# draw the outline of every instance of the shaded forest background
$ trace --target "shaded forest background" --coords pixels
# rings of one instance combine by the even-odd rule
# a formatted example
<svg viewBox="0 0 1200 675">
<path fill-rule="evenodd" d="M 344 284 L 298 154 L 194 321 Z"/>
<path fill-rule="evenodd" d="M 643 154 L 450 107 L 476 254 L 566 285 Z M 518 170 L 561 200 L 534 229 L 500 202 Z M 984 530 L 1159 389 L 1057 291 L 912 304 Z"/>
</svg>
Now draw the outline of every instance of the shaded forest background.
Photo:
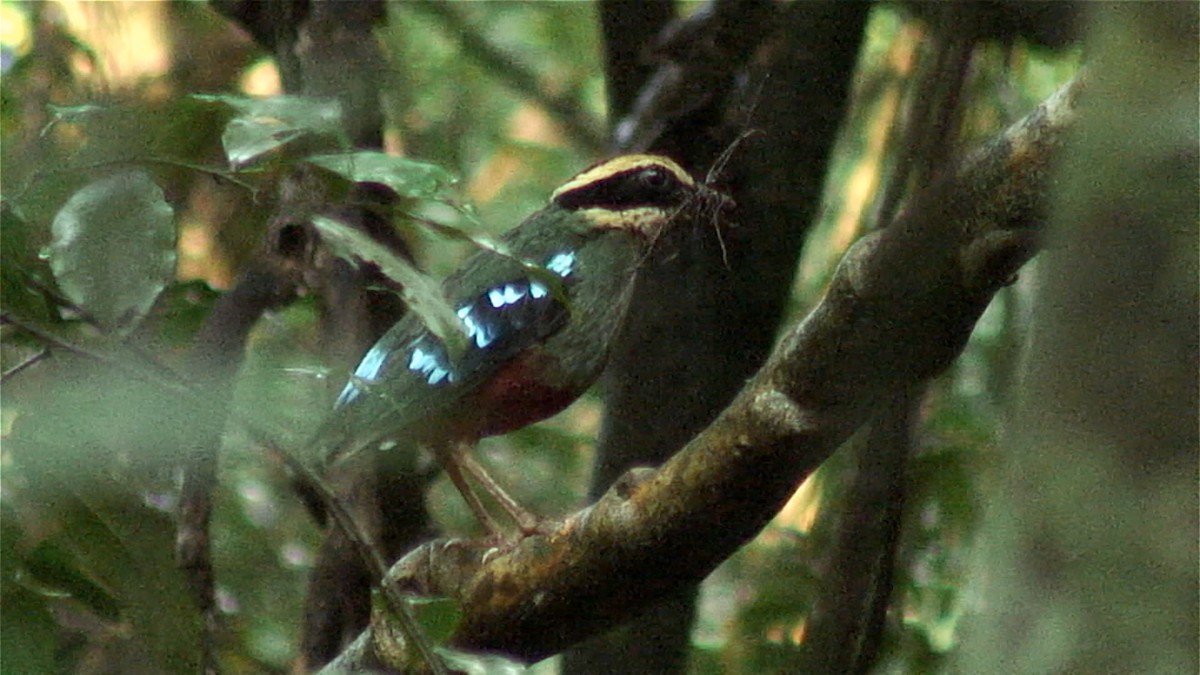
<svg viewBox="0 0 1200 675">
<path fill-rule="evenodd" d="M 753 334 L 733 357 L 678 335 L 652 357 L 684 374 L 629 392 L 621 375 L 643 367 L 619 351 L 613 374 L 597 391 L 547 423 L 484 443 L 480 452 L 501 482 L 535 512 L 560 517 L 595 497 L 633 461 L 620 447 L 655 447 L 662 459 L 708 422 L 758 365 L 776 332 L 812 308 L 848 246 L 890 220 L 911 190 L 1024 114 L 1090 64 L 1097 113 L 1054 189 L 1048 251 L 996 297 L 958 361 L 897 413 L 903 446 L 890 468 L 872 464 L 870 433 L 861 433 L 808 478 L 769 526 L 705 580 L 696 599 L 568 655 L 564 672 L 611 672 L 613 650 L 627 672 L 1048 672 L 1196 672 L 1197 664 L 1196 7 L 1185 5 L 1122 10 L 1047 4 L 1022 12 L 997 2 L 959 13 L 926 5 L 864 4 L 856 11 L 782 9 L 768 3 L 681 4 L 690 22 L 665 41 L 650 33 L 673 17 L 615 26 L 621 3 L 361 3 L 340 25 L 362 41 L 306 57 L 291 30 L 321 17 L 304 3 L 262 3 L 297 15 L 255 16 L 256 3 L 2 2 L 3 25 L 2 419 L 2 672 L 190 672 L 218 662 L 222 672 L 285 672 L 302 656 L 315 659 L 306 587 L 326 547 L 273 448 L 300 448 L 366 345 L 401 311 L 392 280 L 323 252 L 293 226 L 336 201 L 338 222 L 375 235 L 434 279 L 450 272 L 481 239 L 504 232 L 540 206 L 558 183 L 598 158 L 642 144 L 683 156 L 700 175 L 745 131 L 724 178 L 747 209 L 731 234 L 732 265 L 714 248 L 693 255 L 724 264 L 685 281 L 722 287 L 707 303 L 746 302 L 741 316 L 661 291 L 681 309 L 726 322 L 714 343 Z M 177 522 L 207 440 L 219 445 L 210 524 L 214 606 L 196 609 L 197 576 L 176 565 Z M 265 277 L 259 314 L 228 319 L 246 346 L 242 360 L 205 361 L 228 347 L 213 336 L 220 303 L 256 273 Z M 865 576 L 884 604 L 854 613 L 854 645 L 829 609 L 848 596 L 832 587 L 861 557 L 883 557 Z M 444 479 L 435 479 L 414 530 L 473 534 L 478 526 Z M 830 87 L 845 90 L 842 102 L 782 101 L 774 83 L 829 77 L 835 50 L 848 60 Z M 635 116 L 637 94 L 666 63 L 693 64 L 691 86 Z M 368 147 L 415 161 L 373 168 L 367 189 L 346 165 L 310 159 Z M 786 62 L 777 55 L 796 44 L 766 39 L 779 16 L 829 41 Z M 688 30 L 741 55 L 735 72 L 704 61 Z M 674 426 L 638 418 L 639 401 L 675 392 Z M 820 154 L 755 172 L 752 160 L 782 137 L 780 152 Z M 279 99 L 283 93 L 339 97 L 340 116 L 310 99 Z M 656 48 L 614 50 L 618 33 Z M 345 77 L 366 62 L 378 79 Z M 533 672 L 555 672 L 561 658 L 532 666 Z M 780 228 L 765 244 L 753 228 Z M 784 213 L 798 225 L 761 224 Z"/>
</svg>

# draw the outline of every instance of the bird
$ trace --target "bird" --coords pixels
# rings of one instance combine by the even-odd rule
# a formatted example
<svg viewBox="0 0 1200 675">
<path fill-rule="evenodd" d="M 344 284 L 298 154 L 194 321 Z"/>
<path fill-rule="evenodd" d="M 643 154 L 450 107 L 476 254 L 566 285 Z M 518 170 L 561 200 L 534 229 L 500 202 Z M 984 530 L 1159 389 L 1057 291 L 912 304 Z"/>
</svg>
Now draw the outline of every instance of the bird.
<svg viewBox="0 0 1200 675">
<path fill-rule="evenodd" d="M 487 249 L 478 251 L 443 282 L 442 291 L 461 324 L 465 347 L 455 353 L 411 312 L 397 322 L 364 355 L 310 444 L 329 464 L 373 445 L 408 442 L 430 450 L 488 534 L 501 535 L 501 530 L 468 482 L 468 476 L 489 494 L 525 534 L 536 532 L 541 520 L 515 502 L 470 454 L 483 437 L 505 434 L 554 415 L 576 400 L 599 378 L 628 308 L 637 273 L 651 259 L 650 253 L 706 219 L 716 219 L 733 204 L 725 194 L 696 179 L 672 159 L 652 154 L 629 154 L 602 161 L 577 174 L 553 191 L 547 204 L 500 238 L 509 256 Z"/>
</svg>

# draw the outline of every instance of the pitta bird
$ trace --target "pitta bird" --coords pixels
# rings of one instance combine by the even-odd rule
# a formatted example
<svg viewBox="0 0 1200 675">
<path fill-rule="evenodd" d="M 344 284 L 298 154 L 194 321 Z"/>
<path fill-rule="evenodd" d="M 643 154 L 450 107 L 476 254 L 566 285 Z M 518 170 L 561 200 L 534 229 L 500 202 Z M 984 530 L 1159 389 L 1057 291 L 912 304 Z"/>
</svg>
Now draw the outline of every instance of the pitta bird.
<svg viewBox="0 0 1200 675">
<path fill-rule="evenodd" d="M 485 250 L 478 252 L 444 282 L 443 292 L 460 321 L 467 347 L 453 358 L 443 343 L 412 313 L 400 320 L 366 353 L 311 444 L 330 461 L 387 441 L 419 444 L 432 452 L 489 534 L 499 535 L 498 526 L 466 480 L 468 476 L 488 492 L 526 534 L 537 530 L 538 519 L 511 499 L 469 453 L 480 438 L 507 433 L 556 414 L 578 398 L 600 375 L 629 305 L 635 278 L 655 247 L 669 246 L 672 238 L 716 217 L 733 202 L 663 156 L 639 154 L 620 156 L 585 169 L 553 192 L 548 204 L 501 238 L 513 257 Z M 513 258 L 540 266 L 533 270 Z"/>
</svg>

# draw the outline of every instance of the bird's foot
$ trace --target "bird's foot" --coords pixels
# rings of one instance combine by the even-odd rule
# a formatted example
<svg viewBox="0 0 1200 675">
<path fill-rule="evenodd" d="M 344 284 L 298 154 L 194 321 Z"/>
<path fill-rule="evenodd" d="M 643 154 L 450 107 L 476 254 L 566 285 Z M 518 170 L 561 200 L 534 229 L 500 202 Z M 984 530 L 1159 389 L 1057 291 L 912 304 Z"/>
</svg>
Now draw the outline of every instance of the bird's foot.
<svg viewBox="0 0 1200 675">
<path fill-rule="evenodd" d="M 532 536 L 545 536 L 550 534 L 554 531 L 553 522 L 542 518 L 528 511 L 522 510 L 522 515 L 519 519 L 515 514 L 511 514 L 516 522 L 520 537 L 521 539 Z"/>
</svg>

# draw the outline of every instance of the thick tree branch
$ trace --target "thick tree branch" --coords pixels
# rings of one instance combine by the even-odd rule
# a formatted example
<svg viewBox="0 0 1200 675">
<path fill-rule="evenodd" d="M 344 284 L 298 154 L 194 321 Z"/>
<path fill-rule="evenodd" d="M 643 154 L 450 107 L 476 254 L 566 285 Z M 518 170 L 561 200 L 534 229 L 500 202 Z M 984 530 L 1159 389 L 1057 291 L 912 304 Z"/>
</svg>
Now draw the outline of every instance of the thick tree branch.
<svg viewBox="0 0 1200 675">
<path fill-rule="evenodd" d="M 506 652 L 526 661 L 543 658 L 586 636 L 615 625 L 700 579 L 765 526 L 800 482 L 887 400 L 914 388 L 945 368 L 958 354 L 989 300 L 1035 252 L 1050 165 L 1073 118 L 1079 85 L 1066 87 L 1010 130 L 915 195 L 909 208 L 888 228 L 857 243 L 844 258 L 821 304 L 783 338 L 766 364 L 715 422 L 658 470 L 632 470 L 595 504 L 569 517 L 549 534 L 528 537 L 507 548 L 480 540 L 442 540 L 419 547 L 394 566 L 387 581 L 418 595 L 448 596 L 460 602 L 465 615 L 451 642 L 463 649 Z"/>
<path fill-rule="evenodd" d="M 643 86 L 653 74 L 655 67 L 647 53 L 647 46 L 653 43 L 660 32 L 675 16 L 675 8 L 672 2 L 657 0 L 649 2 L 631 3 L 621 0 L 601 0 L 597 6 L 604 46 L 605 78 L 610 125 L 627 114 Z"/>
<path fill-rule="evenodd" d="M 669 26 L 649 44 L 629 42 L 630 32 L 604 36 L 615 52 L 641 51 L 659 64 L 616 129 L 615 142 L 622 150 L 649 150 L 669 155 L 704 175 L 732 150 L 715 179 L 730 191 L 738 206 L 737 221 L 753 227 L 731 227 L 718 238 L 707 231 L 652 261 L 639 276 L 624 331 L 613 348 L 603 385 L 605 412 L 598 439 L 588 500 L 598 499 L 629 467 L 661 464 L 710 423 L 765 360 L 778 331 L 803 243 L 820 205 L 830 155 L 847 102 L 870 4 L 807 2 L 784 7 L 765 1 L 715 0 Z M 612 633 L 576 646 L 563 655 L 564 672 L 602 675 L 616 671 L 654 675 L 685 672 L 689 656 L 695 592 L 676 596 Z M 668 409 L 659 404 L 683 391 L 690 393 Z M 736 143 L 750 129 L 752 137 Z"/>
<path fill-rule="evenodd" d="M 604 411 L 587 498 L 594 502 L 630 467 L 661 464 L 714 419 L 766 357 L 777 329 L 803 235 L 820 200 L 805 198 L 818 193 L 854 66 L 857 42 L 844 37 L 863 33 L 855 17 L 866 15 L 867 5 L 849 5 L 815 31 L 795 30 L 796 39 L 781 45 L 777 36 L 810 16 L 826 14 L 828 5 L 813 2 L 784 13 L 771 3 L 715 0 L 649 38 L 645 31 L 657 11 L 674 12 L 670 4 L 610 2 L 602 5 L 610 89 L 623 91 L 619 116 L 612 115 L 614 149 L 665 153 L 702 175 L 746 128 L 745 97 L 746 81 L 761 82 L 764 70 L 775 73 L 754 125 L 788 161 L 774 162 L 765 142 L 743 143 L 720 180 L 739 204 L 739 217 L 763 224 L 752 231 L 730 230 L 720 239 L 707 232 L 655 258 L 639 276 L 623 333 L 614 345 L 603 383 Z M 687 668 L 696 592 L 678 594 L 618 630 L 573 647 L 562 656 L 563 671 L 579 675 L 683 673 Z M 764 190 L 744 189 L 746 184 L 777 186 L 802 186 L 781 199 L 764 199 Z M 808 53 L 822 53 L 821 68 L 792 67 Z M 656 405 L 681 391 L 693 393 L 668 410 Z M 773 218 L 763 212 L 787 210 L 789 217 Z M 633 57 L 654 69 L 634 70 Z M 802 141 L 792 130 L 798 125 L 808 129 Z M 763 176 L 768 173 L 787 173 L 780 182 Z M 623 29 L 624 21 L 641 24 L 641 30 Z M 628 78 L 642 76 L 633 92 Z M 811 153 L 811 161 L 790 161 Z"/>
</svg>

